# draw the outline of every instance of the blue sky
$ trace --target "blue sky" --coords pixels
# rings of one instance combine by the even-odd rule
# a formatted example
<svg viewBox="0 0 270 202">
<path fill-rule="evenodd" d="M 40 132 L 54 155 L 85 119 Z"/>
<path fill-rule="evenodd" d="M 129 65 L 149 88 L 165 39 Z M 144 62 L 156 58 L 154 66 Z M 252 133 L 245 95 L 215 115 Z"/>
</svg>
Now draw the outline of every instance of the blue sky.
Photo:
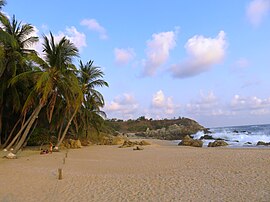
<svg viewBox="0 0 270 202">
<path fill-rule="evenodd" d="M 112 1 L 96 0 L 92 1 L 82 0 L 75 2 L 60 0 L 55 1 L 51 0 L 34 2 L 33 0 L 7 0 L 7 6 L 2 10 L 9 16 L 15 15 L 18 20 L 33 24 L 36 29 L 35 35 L 41 36 L 52 31 L 56 38 L 66 36 L 79 48 L 82 61 L 94 60 L 96 65 L 101 67 L 105 73 L 105 79 L 110 83 L 110 88 L 100 90 L 104 95 L 106 102 L 105 111 L 109 118 L 127 119 L 142 116 L 156 119 L 161 118 L 186 117 L 193 118 L 206 127 L 234 125 L 269 123 L 270 115 L 270 0 L 204 0 L 171 0 L 167 1 L 155 0 L 140 0 L 134 1 L 118 0 Z M 41 53 L 42 48 L 41 44 L 37 44 L 33 47 Z"/>
</svg>

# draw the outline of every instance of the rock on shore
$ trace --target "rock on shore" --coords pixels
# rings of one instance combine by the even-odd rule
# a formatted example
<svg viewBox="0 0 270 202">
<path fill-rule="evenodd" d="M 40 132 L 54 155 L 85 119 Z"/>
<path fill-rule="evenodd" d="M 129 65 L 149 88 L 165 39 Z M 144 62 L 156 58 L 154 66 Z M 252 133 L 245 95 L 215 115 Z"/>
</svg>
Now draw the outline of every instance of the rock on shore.
<svg viewBox="0 0 270 202">
<path fill-rule="evenodd" d="M 186 135 L 178 145 L 181 146 L 187 146 L 198 147 L 202 147 L 203 145 L 203 141 L 199 140 L 195 140 L 191 138 L 191 137 L 187 135 L 187 137 Z"/>
<path fill-rule="evenodd" d="M 144 140 L 140 141 L 132 141 L 126 140 L 128 141 L 124 141 L 124 143 L 120 146 L 118 147 L 120 148 L 124 148 L 136 146 L 141 146 L 150 145 L 150 143 Z"/>
<path fill-rule="evenodd" d="M 210 144 L 209 142 L 208 147 L 215 147 L 224 146 L 228 146 L 228 143 L 224 142 L 226 141 L 221 140 L 217 140 L 213 142 L 210 142 Z"/>
</svg>

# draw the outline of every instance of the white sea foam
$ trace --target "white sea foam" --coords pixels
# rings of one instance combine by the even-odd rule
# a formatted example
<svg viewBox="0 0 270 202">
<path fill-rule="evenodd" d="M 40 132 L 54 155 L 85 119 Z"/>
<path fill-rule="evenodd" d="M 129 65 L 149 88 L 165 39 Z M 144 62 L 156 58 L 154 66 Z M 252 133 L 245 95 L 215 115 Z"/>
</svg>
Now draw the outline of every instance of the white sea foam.
<svg viewBox="0 0 270 202">
<path fill-rule="evenodd" d="M 268 127 L 266 128 L 259 128 L 259 126 L 249 126 L 245 128 L 244 127 L 240 128 L 239 127 L 233 128 L 220 128 L 211 130 L 212 132 L 210 135 L 215 139 L 219 138 L 223 139 L 229 143 L 229 145 L 234 146 L 246 146 L 251 145 L 255 146 L 256 145 L 258 141 L 269 142 L 270 142 L 270 132 Z M 194 140 L 195 139 L 199 139 L 203 136 L 206 135 L 202 132 L 204 131 L 200 131 L 193 135 Z M 212 142 L 215 140 L 202 140 L 204 141 L 204 145 L 206 145 L 210 142 Z M 252 144 L 247 144 L 248 142 Z M 245 130 L 245 129 L 249 129 L 250 130 Z"/>
</svg>

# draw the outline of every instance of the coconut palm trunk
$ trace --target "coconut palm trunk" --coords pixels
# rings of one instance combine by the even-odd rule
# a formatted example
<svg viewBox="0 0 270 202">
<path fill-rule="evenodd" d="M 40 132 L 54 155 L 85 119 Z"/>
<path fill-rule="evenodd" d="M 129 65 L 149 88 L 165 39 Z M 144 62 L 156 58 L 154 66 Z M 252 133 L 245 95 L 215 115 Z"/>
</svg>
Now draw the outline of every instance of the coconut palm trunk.
<svg viewBox="0 0 270 202">
<path fill-rule="evenodd" d="M 2 144 L 2 139 L 3 135 L 2 130 L 2 113 L 3 109 L 0 105 L 0 148 Z M 3 141 L 5 141 L 4 139 Z"/>
<path fill-rule="evenodd" d="M 12 130 L 8 136 L 7 140 L 6 138 L 4 145 L 3 143 L 3 148 L 6 148 L 7 150 L 12 146 L 19 136 L 23 130 L 26 126 L 26 124 L 23 124 L 22 128 L 21 126 L 21 130 L 20 134 L 19 131 L 16 136 L 15 136 L 11 142 L 10 141 L 12 137 L 14 132 L 21 120 L 22 119 L 19 119 L 14 126 Z"/>
<path fill-rule="evenodd" d="M 45 105 L 41 103 L 36 107 L 36 108 L 33 113 L 29 118 L 29 124 L 28 122 L 27 126 L 24 131 L 18 143 L 16 144 L 14 149 L 13 152 L 15 154 L 19 151 L 24 143 L 25 142 L 30 130 L 31 130 L 32 126 L 38 117 L 39 113 L 43 107 Z"/>
<path fill-rule="evenodd" d="M 26 120 L 27 121 L 23 123 L 20 129 L 16 135 L 8 145 L 9 146 L 4 145 L 4 147 L 8 150 L 12 147 L 21 135 L 21 134 L 27 126 L 31 120 L 32 118 L 35 114 L 38 109 L 37 107 L 32 113 L 30 117 Z M 18 120 L 18 122 L 17 122 L 9 135 L 9 137 L 7 141 L 6 142 L 7 144 L 10 140 L 10 137 L 11 139 L 13 133 L 20 120 Z"/>
<path fill-rule="evenodd" d="M 63 141 L 69 128 L 69 126 L 70 126 L 73 119 L 77 113 L 79 108 L 79 106 L 77 107 L 76 108 L 68 122 L 65 129 L 62 134 L 60 139 L 56 145 L 56 147 L 59 147 L 60 145 Z"/>
</svg>

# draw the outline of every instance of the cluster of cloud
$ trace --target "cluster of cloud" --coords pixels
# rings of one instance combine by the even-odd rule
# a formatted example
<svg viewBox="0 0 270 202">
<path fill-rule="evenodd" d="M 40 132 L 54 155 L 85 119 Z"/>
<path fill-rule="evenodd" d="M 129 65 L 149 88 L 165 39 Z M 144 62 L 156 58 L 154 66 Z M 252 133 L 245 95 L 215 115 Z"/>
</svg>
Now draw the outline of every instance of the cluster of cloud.
<svg viewBox="0 0 270 202">
<path fill-rule="evenodd" d="M 212 91 L 206 94 L 205 94 L 202 92 L 200 92 L 200 96 L 196 101 L 192 101 L 189 103 L 185 105 L 185 110 L 187 114 L 195 115 L 200 116 L 211 116 L 228 115 L 228 112 L 223 109 L 223 107 L 214 93 Z"/>
<path fill-rule="evenodd" d="M 166 115 L 171 115 L 175 113 L 176 107 L 173 102 L 173 98 L 171 97 L 165 97 L 165 96 L 162 90 L 160 90 L 154 94 L 152 98 L 152 102 L 151 105 L 152 109 L 156 112 L 165 114 Z"/>
<path fill-rule="evenodd" d="M 172 65 L 170 69 L 174 77 L 179 78 L 183 78 L 195 76 L 203 72 L 210 70 L 213 66 L 222 62 L 225 56 L 227 44 L 226 39 L 226 35 L 224 31 L 220 31 L 216 37 L 214 38 L 205 37 L 201 35 L 196 35 L 189 39 L 185 45 L 185 48 L 188 56 L 185 60 L 177 64 Z M 176 47 L 176 41 L 179 28 L 177 28 L 173 31 L 163 32 L 153 34 L 151 39 L 147 41 L 146 55 L 146 59 L 143 60 L 143 76 L 154 76 L 159 69 L 167 62 L 170 56 L 170 52 Z M 117 64 L 121 64 L 123 65 L 127 64 L 135 58 L 135 51 L 131 48 L 125 49 L 115 48 L 114 50 L 115 60 Z M 244 63 L 238 65 L 245 65 Z M 238 62 L 244 62 L 243 60 Z"/>
<path fill-rule="evenodd" d="M 263 114 L 270 114 L 270 97 L 268 98 L 262 99 L 255 96 L 251 97 L 242 97 L 238 95 L 235 95 L 232 100 L 231 102 L 231 106 L 232 110 L 239 111 L 248 111 L 252 114 L 260 115 Z"/>
<path fill-rule="evenodd" d="M 125 93 L 124 95 L 118 96 L 112 101 L 108 104 L 106 104 L 105 109 L 105 111 L 109 113 L 111 116 L 116 117 L 120 117 L 124 119 L 128 119 L 133 118 L 134 115 L 138 109 L 138 105 L 139 106 L 137 102 L 132 94 Z"/>
<path fill-rule="evenodd" d="M 252 0 L 247 7 L 246 12 L 246 16 L 247 14 L 248 19 L 252 25 L 257 26 L 262 23 L 263 19 L 269 14 L 270 10 L 270 0 Z"/>
<path fill-rule="evenodd" d="M 227 115 L 234 116 L 243 114 L 250 115 L 261 115 L 270 114 L 270 97 L 264 99 L 256 97 L 257 96 L 246 97 L 238 95 L 234 95 L 229 103 L 223 103 L 215 96 L 213 92 L 208 92 L 210 93 L 206 94 L 201 93 L 200 97 L 197 101 L 193 102 L 187 104 L 185 109 L 188 114 L 203 116 L 229 116 Z"/>
<path fill-rule="evenodd" d="M 144 59 L 143 66 L 144 70 L 143 71 L 143 75 L 146 76 L 152 76 L 156 73 L 157 69 L 167 61 L 169 57 L 170 52 L 176 45 L 176 38 L 178 30 L 177 27 L 175 31 L 170 31 L 166 32 L 156 33 L 152 35 L 152 39 L 147 41 L 147 45 L 146 54 L 147 57 L 145 61 Z"/>
<path fill-rule="evenodd" d="M 159 119 L 164 118 L 170 118 L 182 116 L 186 116 L 200 120 L 204 120 L 211 121 L 212 125 L 222 124 L 222 121 L 231 122 L 228 120 L 233 120 L 240 117 L 254 120 L 253 116 L 270 115 L 270 98 L 259 98 L 255 96 L 251 97 L 247 97 L 236 95 L 234 95 L 230 101 L 223 102 L 211 91 L 207 93 L 200 92 L 199 97 L 194 100 L 180 106 L 173 103 L 173 97 L 166 97 L 161 89 L 152 95 L 152 100 L 148 102 L 151 103 L 148 107 L 144 108 L 139 104 L 131 94 L 126 94 L 117 97 L 105 107 L 105 110 L 108 114 L 110 118 L 134 119 L 142 115 L 144 115 L 149 118 Z"/>
<path fill-rule="evenodd" d="M 87 46 L 86 40 L 86 36 L 84 33 L 80 32 L 73 26 L 69 27 L 66 27 L 65 31 L 60 31 L 56 34 L 54 34 L 54 37 L 56 42 L 60 40 L 61 38 L 65 37 L 71 41 L 78 49 L 82 50 L 82 48 Z M 99 33 L 101 39 L 107 39 L 108 37 L 106 31 L 106 29 L 99 24 L 95 19 L 83 19 L 80 24 L 87 27 L 91 30 Z M 41 56 L 43 55 L 42 50 L 42 46 L 43 40 L 39 30 L 35 26 L 34 28 L 34 32 L 29 36 L 35 36 L 39 37 L 40 41 L 38 43 L 34 44 L 30 47 L 29 48 L 36 50 L 39 54 Z M 120 61 L 124 62 L 131 58 L 124 58 L 128 56 L 122 55 L 123 56 L 119 56 L 119 61 Z M 42 25 L 42 29 L 47 30 L 48 29 L 46 25 Z"/>
<path fill-rule="evenodd" d="M 214 65 L 220 63 L 224 59 L 226 47 L 226 41 L 225 37 L 226 35 L 224 31 L 220 31 L 216 38 L 207 38 L 203 36 L 197 35 L 189 39 L 185 45 L 186 53 L 187 51 L 188 56 L 186 60 L 177 64 L 172 65 L 171 71 L 174 77 L 178 78 L 182 78 L 191 77 L 197 75 L 210 69 Z"/>
<path fill-rule="evenodd" d="M 87 27 L 88 29 L 99 33 L 99 35 L 100 39 L 104 40 L 108 39 L 108 37 L 106 29 L 98 23 L 96 19 L 83 19 L 80 24 Z"/>
<path fill-rule="evenodd" d="M 115 48 L 114 50 L 115 60 L 116 64 L 121 65 L 126 65 L 135 58 L 136 55 L 133 49 L 131 48 L 124 49 L 122 48 Z"/>
</svg>

